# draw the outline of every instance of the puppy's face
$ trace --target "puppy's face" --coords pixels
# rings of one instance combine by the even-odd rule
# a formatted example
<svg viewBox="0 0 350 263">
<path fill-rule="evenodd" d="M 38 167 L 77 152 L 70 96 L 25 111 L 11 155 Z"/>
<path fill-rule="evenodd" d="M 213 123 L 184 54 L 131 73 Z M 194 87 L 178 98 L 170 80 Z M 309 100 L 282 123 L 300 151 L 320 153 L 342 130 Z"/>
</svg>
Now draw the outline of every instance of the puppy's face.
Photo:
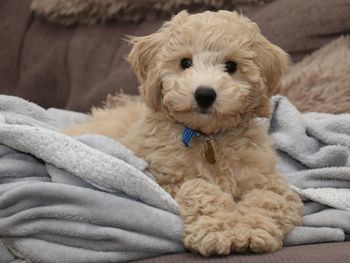
<svg viewBox="0 0 350 263">
<path fill-rule="evenodd" d="M 248 19 L 234 12 L 220 11 L 190 15 L 185 12 L 181 12 L 154 34 L 144 37 L 136 37 L 131 40 L 134 46 L 129 56 L 130 61 L 140 81 L 140 92 L 149 107 L 162 112 L 171 119 L 193 129 L 209 134 L 228 129 L 238 125 L 241 121 L 260 116 L 268 116 L 269 112 L 268 100 L 278 83 L 282 74 L 286 69 L 288 60 L 287 56 L 281 49 L 267 41 L 260 33 L 258 27 Z"/>
</svg>

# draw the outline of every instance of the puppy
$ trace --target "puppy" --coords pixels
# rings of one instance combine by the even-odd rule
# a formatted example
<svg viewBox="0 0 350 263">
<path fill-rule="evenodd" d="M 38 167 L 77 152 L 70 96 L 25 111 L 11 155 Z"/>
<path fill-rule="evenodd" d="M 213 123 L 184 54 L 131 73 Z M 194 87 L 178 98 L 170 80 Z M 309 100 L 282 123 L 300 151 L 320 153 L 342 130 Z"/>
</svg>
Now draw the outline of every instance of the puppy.
<svg viewBox="0 0 350 263">
<path fill-rule="evenodd" d="M 277 159 L 265 129 L 257 123 L 256 117 L 269 117 L 269 100 L 287 67 L 288 59 L 286 53 L 262 36 L 256 24 L 235 12 L 224 11 L 199 13 L 190 15 L 185 10 L 166 23 L 156 32 L 147 36 L 130 38 L 133 46 L 128 58 L 139 80 L 141 100 L 124 100 L 123 105 L 111 110 L 94 109 L 91 122 L 73 127 L 67 131 L 70 136 L 88 132 L 101 134 L 115 138 L 148 162 L 150 170 L 159 184 L 178 201 L 184 223 L 183 241 L 186 248 L 205 256 L 214 255 L 226 255 L 232 252 L 252 251 L 256 253 L 269 252 L 280 249 L 284 238 L 302 218 L 302 203 L 283 178 L 275 169 Z"/>
</svg>

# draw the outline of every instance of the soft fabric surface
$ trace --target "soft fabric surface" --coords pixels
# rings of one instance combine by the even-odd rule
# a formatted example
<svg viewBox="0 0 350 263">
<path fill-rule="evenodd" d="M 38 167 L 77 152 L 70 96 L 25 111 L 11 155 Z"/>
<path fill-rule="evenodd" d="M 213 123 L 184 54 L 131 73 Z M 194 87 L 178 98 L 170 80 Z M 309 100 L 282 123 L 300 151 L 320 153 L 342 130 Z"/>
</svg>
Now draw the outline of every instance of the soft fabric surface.
<svg viewBox="0 0 350 263">
<path fill-rule="evenodd" d="M 36 105 L 14 97 L 0 96 L 0 236 L 4 245 L 0 245 L 0 254 L 10 263 L 15 255 L 24 257 L 33 262 L 119 262 L 140 258 L 183 251 L 181 240 L 182 223 L 177 211 L 177 204 L 164 190 L 160 188 L 146 171 L 146 165 L 144 161 L 134 156 L 128 149 L 111 139 L 97 135 L 84 135 L 74 139 L 55 130 L 76 121 L 86 121 L 87 116 L 53 109 L 46 111 Z M 279 169 L 285 174 L 297 192 L 307 200 L 305 208 L 305 227 L 298 227 L 286 238 L 285 245 L 304 244 L 345 240 L 345 233 L 350 233 L 350 192 L 349 188 L 350 164 L 350 115 L 301 114 L 285 98 L 276 96 L 272 101 L 274 112 L 271 120 L 261 120 L 266 125 L 280 153 Z M 69 116 L 68 123 L 62 122 L 64 114 Z M 6 247 L 15 254 L 10 254 Z"/>
<path fill-rule="evenodd" d="M 274 112 L 269 125 L 269 133 L 279 153 L 278 169 L 285 175 L 295 191 L 299 193 L 306 201 L 304 215 L 304 227 L 297 227 L 288 237 L 286 244 L 303 243 L 314 243 L 321 240 L 325 242 L 331 239 L 340 241 L 344 239 L 344 232 L 349 233 L 350 227 L 350 114 L 341 114 L 337 115 L 317 113 L 300 114 L 296 108 L 285 98 L 276 95 L 273 102 Z M 322 229 L 318 227 L 329 227 Z"/>
<path fill-rule="evenodd" d="M 77 140 L 55 131 L 57 110 L 46 111 L 38 106 L 13 97 L 0 96 L 0 107 L 0 235 L 3 241 L 16 255 L 20 255 L 33 262 L 119 262 L 161 254 L 178 252 L 183 250 L 180 240 L 181 232 L 181 220 L 177 215 L 177 203 L 145 173 L 146 163 L 132 154 L 129 150 L 111 139 L 96 135 L 84 135 Z M 73 113 L 73 120 L 85 121 L 86 116 Z M 178 227 L 171 228 L 172 224 Z"/>
<path fill-rule="evenodd" d="M 291 67 L 288 73 L 284 76 L 279 93 L 288 97 L 291 102 L 301 111 L 306 112 L 310 111 L 332 113 L 350 113 L 350 36 L 344 36 L 337 39 Z"/>
</svg>

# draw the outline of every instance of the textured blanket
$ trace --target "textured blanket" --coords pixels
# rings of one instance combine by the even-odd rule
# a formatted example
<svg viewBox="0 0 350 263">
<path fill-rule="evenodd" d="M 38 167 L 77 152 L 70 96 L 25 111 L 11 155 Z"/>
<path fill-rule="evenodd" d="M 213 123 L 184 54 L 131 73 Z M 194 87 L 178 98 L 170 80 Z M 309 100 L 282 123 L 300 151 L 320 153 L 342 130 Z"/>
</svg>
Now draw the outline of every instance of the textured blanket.
<svg viewBox="0 0 350 263">
<path fill-rule="evenodd" d="M 62 134 L 58 130 L 78 121 L 86 121 L 89 116 L 55 109 L 44 110 L 36 105 L 15 97 L 0 96 L 0 262 L 22 262 L 20 258 L 30 262 L 56 263 L 61 262 L 120 262 L 168 253 L 183 252 L 181 241 L 182 224 L 176 202 L 157 184 L 146 170 L 147 166 L 144 161 L 134 156 L 131 151 L 112 139 L 97 135 L 85 135 L 75 138 L 71 138 Z M 291 245 L 345 240 L 346 234 L 350 232 L 350 114 L 336 115 L 311 113 L 302 115 L 285 98 L 277 96 L 272 99 L 273 117 L 269 120 L 263 120 L 280 154 L 279 169 L 285 174 L 295 190 L 305 199 L 305 226 L 296 228 L 286 239 L 285 245 Z"/>
</svg>

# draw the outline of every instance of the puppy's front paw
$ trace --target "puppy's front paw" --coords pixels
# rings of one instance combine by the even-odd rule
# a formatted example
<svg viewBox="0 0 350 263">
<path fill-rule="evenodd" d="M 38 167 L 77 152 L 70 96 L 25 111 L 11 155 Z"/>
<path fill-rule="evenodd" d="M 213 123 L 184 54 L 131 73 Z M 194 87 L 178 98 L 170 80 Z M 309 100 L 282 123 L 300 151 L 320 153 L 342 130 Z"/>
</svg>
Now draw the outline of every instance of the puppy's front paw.
<svg viewBox="0 0 350 263">
<path fill-rule="evenodd" d="M 219 255 L 228 255 L 232 250 L 232 240 L 230 231 L 230 228 L 223 219 L 218 216 L 216 217 L 201 215 L 196 220 L 189 224 L 185 224 L 184 229 L 184 246 L 189 250 L 193 252 L 198 253 L 204 256 Z"/>
<path fill-rule="evenodd" d="M 253 229 L 250 225 L 238 224 L 232 229 L 230 236 L 232 241 L 232 251 L 239 252 L 243 252 L 249 250 L 253 251 L 255 253 L 263 253 L 275 251 L 282 247 L 282 235 L 278 234 L 275 235 L 270 232 L 276 231 L 274 230 L 269 232 L 265 229 L 261 228 L 257 228 Z"/>
<path fill-rule="evenodd" d="M 262 253 L 276 251 L 282 247 L 283 234 L 278 228 L 278 227 L 269 220 L 265 220 L 264 224 L 260 221 L 258 225 L 253 225 L 261 218 L 252 216 L 245 222 L 239 221 L 237 217 L 235 221 L 227 220 L 223 217 L 218 217 L 200 216 L 195 222 L 185 225 L 184 240 L 185 247 L 191 251 L 199 253 L 204 256 L 219 255 L 227 255 L 233 252 L 241 253 L 247 251 L 251 251 L 255 253 Z M 231 219 L 235 218 L 231 214 Z"/>
<path fill-rule="evenodd" d="M 224 231 L 214 231 L 204 230 L 195 231 L 191 232 L 184 237 L 184 246 L 189 250 L 193 252 L 198 253 L 204 256 L 219 255 L 226 255 L 230 254 L 232 245 L 232 241 L 230 236 Z"/>
</svg>

